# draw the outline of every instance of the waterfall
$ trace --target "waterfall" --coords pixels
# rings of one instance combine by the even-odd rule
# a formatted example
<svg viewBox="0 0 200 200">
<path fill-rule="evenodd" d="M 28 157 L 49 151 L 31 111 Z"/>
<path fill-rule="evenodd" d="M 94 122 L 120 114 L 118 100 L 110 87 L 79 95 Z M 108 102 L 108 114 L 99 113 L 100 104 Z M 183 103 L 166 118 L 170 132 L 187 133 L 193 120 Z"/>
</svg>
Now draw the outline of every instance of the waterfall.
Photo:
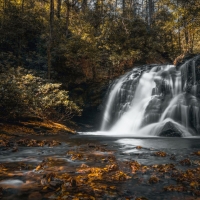
<svg viewBox="0 0 200 200">
<path fill-rule="evenodd" d="M 111 129 L 111 131 L 117 133 L 115 134 L 120 134 L 123 132 L 127 133 L 131 131 L 132 132 L 133 132 L 137 131 L 140 126 L 141 125 L 145 110 L 149 103 L 151 99 L 151 94 L 155 84 L 153 80 L 154 73 L 150 72 L 148 73 L 144 73 L 140 79 L 133 99 L 132 99 L 130 103 L 130 107 L 127 112 L 126 112 L 121 116 L 117 122 Z M 134 119 L 134 124 L 133 122 Z"/>
<path fill-rule="evenodd" d="M 198 66 L 200 62 L 200 56 L 197 56 L 185 62 L 179 69 L 172 65 L 148 65 L 135 68 L 114 82 L 107 97 L 107 101 L 105 108 L 102 122 L 101 131 L 106 131 L 106 135 L 113 135 L 146 136 L 150 135 L 155 136 L 175 136 L 182 137 L 200 134 L 200 109 L 198 89 L 199 89 L 199 83 L 200 66 Z"/>
</svg>

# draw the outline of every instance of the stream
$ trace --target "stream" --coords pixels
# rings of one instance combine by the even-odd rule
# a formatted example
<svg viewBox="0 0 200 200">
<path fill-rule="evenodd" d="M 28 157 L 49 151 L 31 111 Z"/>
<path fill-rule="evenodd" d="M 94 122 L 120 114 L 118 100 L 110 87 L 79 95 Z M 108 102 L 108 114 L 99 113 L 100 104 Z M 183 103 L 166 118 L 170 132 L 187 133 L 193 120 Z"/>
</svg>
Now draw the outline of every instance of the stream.
<svg viewBox="0 0 200 200">
<path fill-rule="evenodd" d="M 164 166 L 169 163 L 174 165 L 179 170 L 187 170 L 188 168 L 194 168 L 200 165 L 199 159 L 199 155 L 194 155 L 191 153 L 200 151 L 200 137 L 184 138 L 138 137 L 122 137 L 75 135 L 61 135 L 57 136 L 40 136 L 38 140 L 55 141 L 61 142 L 57 145 L 53 146 L 44 145 L 43 147 L 28 147 L 18 145 L 16 152 L 11 148 L 1 148 L 0 154 L 1 166 L 0 187 L 2 190 L 2 199 L 81 199 L 114 199 L 135 199 L 142 197 L 149 199 L 188 199 L 194 195 L 190 192 L 170 192 L 162 190 L 164 187 L 175 183 L 176 181 L 169 177 L 171 172 L 166 171 L 166 174 L 159 175 L 159 182 L 153 184 L 149 181 L 152 175 L 156 173 L 153 166 Z M 78 176 L 83 173 L 76 171 L 83 165 L 91 167 L 105 168 L 106 165 L 112 165 L 114 162 L 119 169 L 129 175 L 131 178 L 117 180 L 113 179 L 92 180 L 96 186 L 91 190 L 84 188 L 78 184 Z M 65 189 L 67 193 L 57 188 L 57 184 L 61 179 L 55 179 L 48 184 L 48 188 L 42 181 L 47 173 L 56 173 L 61 176 L 66 173 L 70 176 L 75 177 L 77 182 L 76 189 L 69 183 Z M 145 172 L 141 171 L 132 173 L 126 163 L 136 161 L 142 166 L 146 166 L 152 168 Z M 155 156 L 155 152 L 165 152 L 167 156 Z M 187 158 L 190 160 L 190 164 L 181 164 L 182 161 Z M 27 140 L 37 139 L 30 135 Z M 82 193 L 85 194 L 79 198 L 75 195 Z M 106 189 L 102 190 L 103 185 Z M 90 188 L 94 187 L 90 185 Z"/>
</svg>

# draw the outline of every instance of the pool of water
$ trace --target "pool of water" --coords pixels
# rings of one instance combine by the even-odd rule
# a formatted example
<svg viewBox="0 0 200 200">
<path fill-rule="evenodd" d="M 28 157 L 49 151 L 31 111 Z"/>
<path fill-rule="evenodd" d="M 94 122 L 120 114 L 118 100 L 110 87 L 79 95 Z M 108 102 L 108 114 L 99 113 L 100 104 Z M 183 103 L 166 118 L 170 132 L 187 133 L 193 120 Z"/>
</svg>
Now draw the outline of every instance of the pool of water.
<svg viewBox="0 0 200 200">
<path fill-rule="evenodd" d="M 40 139 L 50 140 L 55 139 L 60 141 L 61 145 L 53 147 L 46 146 L 42 147 L 18 147 L 18 152 L 13 152 L 10 150 L 4 150 L 0 151 L 0 160 L 1 164 L 6 166 L 6 173 L 1 168 L 0 187 L 4 188 L 5 199 L 27 199 L 30 194 L 34 191 L 39 191 L 42 189 L 38 185 L 46 169 L 38 170 L 40 171 L 35 170 L 39 164 L 48 159 L 52 160 L 51 165 L 47 170 L 50 172 L 67 173 L 76 174 L 76 169 L 83 164 L 86 164 L 90 166 L 102 167 L 104 165 L 98 157 L 107 157 L 114 156 L 119 164 L 128 161 L 135 160 L 144 165 L 150 165 L 170 163 L 176 163 L 191 155 L 191 153 L 200 150 L 200 137 L 181 138 L 153 137 L 119 137 L 95 135 L 80 135 L 67 135 L 40 137 Z M 148 184 L 138 186 L 133 180 L 131 181 L 125 182 L 119 187 L 123 186 L 124 190 L 130 190 L 133 185 L 137 185 L 138 195 L 143 193 L 147 196 L 152 195 Z M 92 159 L 73 159 L 67 152 L 74 152 L 78 154 L 82 154 L 85 156 L 92 156 Z M 167 153 L 167 157 L 163 158 L 153 156 L 153 154 L 158 151 L 162 151 Z M 163 183 L 156 189 L 154 188 L 158 194 L 165 196 L 162 192 Z M 176 160 L 171 160 L 172 155 L 176 157 Z M 176 196 L 183 198 L 183 194 Z M 115 197 L 109 199 L 114 199 L 118 196 Z"/>
</svg>

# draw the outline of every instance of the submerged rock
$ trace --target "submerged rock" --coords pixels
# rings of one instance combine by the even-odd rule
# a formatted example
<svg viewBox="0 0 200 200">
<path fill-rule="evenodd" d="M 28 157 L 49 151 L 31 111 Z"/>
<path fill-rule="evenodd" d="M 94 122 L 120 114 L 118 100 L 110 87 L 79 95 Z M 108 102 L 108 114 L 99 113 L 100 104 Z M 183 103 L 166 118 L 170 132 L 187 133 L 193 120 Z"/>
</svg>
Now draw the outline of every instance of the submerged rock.
<svg viewBox="0 0 200 200">
<path fill-rule="evenodd" d="M 183 135 L 183 133 L 171 122 L 167 122 L 164 126 L 160 134 L 160 136 L 167 137 L 182 137 Z"/>
</svg>

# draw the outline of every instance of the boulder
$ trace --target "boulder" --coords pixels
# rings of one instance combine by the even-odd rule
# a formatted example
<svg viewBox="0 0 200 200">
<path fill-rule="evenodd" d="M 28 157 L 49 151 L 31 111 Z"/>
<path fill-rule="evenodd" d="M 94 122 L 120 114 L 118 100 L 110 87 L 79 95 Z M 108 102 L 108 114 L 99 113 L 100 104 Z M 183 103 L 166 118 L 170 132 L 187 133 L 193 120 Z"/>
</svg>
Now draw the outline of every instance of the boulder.
<svg viewBox="0 0 200 200">
<path fill-rule="evenodd" d="M 182 137 L 183 135 L 183 134 L 176 126 L 176 125 L 171 122 L 167 122 L 163 127 L 159 135 L 159 136 L 168 137 Z"/>
<path fill-rule="evenodd" d="M 153 96 L 145 110 L 144 117 L 142 124 L 142 126 L 145 126 L 149 124 L 157 122 L 159 119 L 161 111 L 161 107 L 162 101 L 160 97 L 158 96 Z"/>
</svg>

